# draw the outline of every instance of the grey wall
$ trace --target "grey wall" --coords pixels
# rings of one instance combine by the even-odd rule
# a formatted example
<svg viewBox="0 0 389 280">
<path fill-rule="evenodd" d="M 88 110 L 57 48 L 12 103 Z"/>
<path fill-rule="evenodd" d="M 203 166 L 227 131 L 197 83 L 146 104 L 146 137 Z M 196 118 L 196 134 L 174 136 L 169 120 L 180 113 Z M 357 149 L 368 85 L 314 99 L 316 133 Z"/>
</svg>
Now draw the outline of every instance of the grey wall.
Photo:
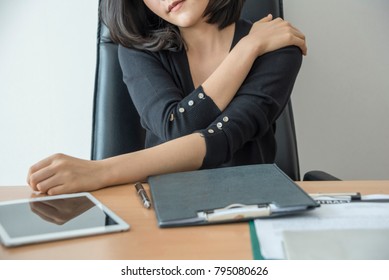
<svg viewBox="0 0 389 280">
<path fill-rule="evenodd" d="M 344 179 L 388 179 L 387 171 L 389 166 L 388 124 L 389 98 L 389 57 L 387 53 L 389 42 L 389 0 L 320 0 L 284 0 L 286 18 L 307 34 L 310 54 L 305 58 L 294 92 L 293 98 L 298 136 L 302 172 L 312 169 L 324 169 Z M 78 157 L 89 158 L 90 154 L 91 124 L 94 75 L 97 8 L 97 0 L 0 0 L 0 181 L 0 185 L 24 185 L 28 166 L 40 159 L 55 152 L 64 152 Z"/>
<path fill-rule="evenodd" d="M 344 179 L 389 179 L 389 173 L 389 32 L 389 0 L 323 0 L 319 1 L 305 0 L 284 0 L 285 18 L 294 24 L 306 34 L 309 48 L 308 55 L 305 59 L 293 94 L 293 102 L 297 128 L 300 159 L 302 172 L 313 169 L 325 170 Z"/>
<path fill-rule="evenodd" d="M 79 157 L 90 158 L 90 151 L 92 104 L 96 55 L 97 5 L 97 0 L 0 0 L 0 185 L 24 185 L 29 166 L 42 158 L 57 152 L 63 152 Z"/>
</svg>

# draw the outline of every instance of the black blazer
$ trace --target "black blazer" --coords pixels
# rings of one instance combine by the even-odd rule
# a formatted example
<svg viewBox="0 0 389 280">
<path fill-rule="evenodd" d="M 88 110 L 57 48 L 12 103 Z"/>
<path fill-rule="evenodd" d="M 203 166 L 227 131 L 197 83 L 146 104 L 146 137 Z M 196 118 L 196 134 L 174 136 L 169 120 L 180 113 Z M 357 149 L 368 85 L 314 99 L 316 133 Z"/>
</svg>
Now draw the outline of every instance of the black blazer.
<svg viewBox="0 0 389 280">
<path fill-rule="evenodd" d="M 287 47 L 258 57 L 244 82 L 227 108 L 222 113 L 201 86 L 195 89 L 192 81 L 185 48 L 178 52 L 167 51 L 153 52 L 130 49 L 119 47 L 119 60 L 123 73 L 123 78 L 133 102 L 140 116 L 141 125 L 146 131 L 146 139 L 145 146 L 150 147 L 197 131 L 204 136 L 206 143 L 206 156 L 203 164 L 203 168 L 274 162 L 276 151 L 276 143 L 274 135 L 275 122 L 287 104 L 302 61 L 302 55 L 300 49 L 296 47 Z M 240 19 L 236 24 L 235 33 L 231 49 L 237 44 L 240 39 L 249 33 L 252 23 Z"/>
</svg>

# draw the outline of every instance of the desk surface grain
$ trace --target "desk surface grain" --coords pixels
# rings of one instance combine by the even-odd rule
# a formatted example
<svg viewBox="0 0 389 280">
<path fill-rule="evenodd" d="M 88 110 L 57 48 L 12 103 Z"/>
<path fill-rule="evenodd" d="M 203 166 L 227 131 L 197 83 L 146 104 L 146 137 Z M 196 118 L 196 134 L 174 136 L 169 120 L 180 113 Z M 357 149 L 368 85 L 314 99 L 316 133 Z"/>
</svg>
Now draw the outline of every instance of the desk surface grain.
<svg viewBox="0 0 389 280">
<path fill-rule="evenodd" d="M 73 259 L 78 260 L 82 259 L 141 260 L 168 260 L 181 259 L 185 260 L 196 259 L 218 259 L 222 260 L 235 259 L 252 259 L 252 254 L 249 227 L 247 222 L 218 225 L 183 227 L 162 229 L 158 227 L 156 218 L 153 210 L 144 208 L 136 195 L 133 185 L 123 185 L 100 190 L 92 193 L 100 201 L 131 225 L 131 229 L 127 232 L 115 233 L 57 241 L 11 248 L 0 245 L 0 259 Z M 364 194 L 373 193 L 384 193 L 389 194 L 389 181 L 344 181 L 334 182 L 328 181 L 326 182 L 297 182 L 300 186 L 308 192 L 347 192 L 358 191 Z M 0 187 L 0 201 L 32 197 L 36 196 L 29 188 L 25 187 Z M 147 184 L 145 189 L 149 191 Z"/>
<path fill-rule="evenodd" d="M 218 225 L 171 228 L 162 229 L 158 227 L 154 211 L 143 207 L 132 185 L 124 185 L 104 189 L 91 193 L 100 201 L 117 214 L 131 226 L 130 230 L 126 232 L 114 233 L 29 245 L 19 247 L 9 248 L 0 245 L 0 259 L 96 259 L 127 260 L 136 259 L 140 260 L 153 259 L 160 260 L 183 259 L 252 259 L 252 254 L 249 229 L 248 223 L 239 223 Z M 0 187 L 0 200 L 6 200 L 33 197 L 34 193 L 27 187 Z M 148 191 L 148 185 L 145 190 Z"/>
</svg>

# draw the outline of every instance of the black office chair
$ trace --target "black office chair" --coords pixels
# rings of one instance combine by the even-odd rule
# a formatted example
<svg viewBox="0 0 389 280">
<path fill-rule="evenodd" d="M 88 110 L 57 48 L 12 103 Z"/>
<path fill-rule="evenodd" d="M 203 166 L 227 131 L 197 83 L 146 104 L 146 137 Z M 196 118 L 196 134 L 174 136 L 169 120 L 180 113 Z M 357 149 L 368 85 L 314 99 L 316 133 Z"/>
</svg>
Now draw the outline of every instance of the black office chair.
<svg viewBox="0 0 389 280">
<path fill-rule="evenodd" d="M 98 30 L 97 53 L 97 62 L 95 84 L 93 119 L 92 146 L 92 153 L 91 158 L 94 160 L 101 159 L 138 150 L 144 149 L 145 132 L 140 123 L 139 116 L 131 100 L 126 87 L 122 79 L 122 72 L 118 61 L 117 46 L 110 38 L 109 32 L 105 25 L 99 19 Z M 277 152 L 275 162 L 287 175 L 294 180 L 300 180 L 299 162 L 292 106 L 290 101 L 276 123 L 276 130 Z M 254 21 L 264 17 L 270 13 L 275 17 L 283 17 L 283 11 L 282 0 L 246 0 L 242 13 L 242 17 L 249 20 Z M 325 173 L 318 171 L 305 176 L 304 178 L 310 180 L 333 180 L 338 179 Z"/>
</svg>

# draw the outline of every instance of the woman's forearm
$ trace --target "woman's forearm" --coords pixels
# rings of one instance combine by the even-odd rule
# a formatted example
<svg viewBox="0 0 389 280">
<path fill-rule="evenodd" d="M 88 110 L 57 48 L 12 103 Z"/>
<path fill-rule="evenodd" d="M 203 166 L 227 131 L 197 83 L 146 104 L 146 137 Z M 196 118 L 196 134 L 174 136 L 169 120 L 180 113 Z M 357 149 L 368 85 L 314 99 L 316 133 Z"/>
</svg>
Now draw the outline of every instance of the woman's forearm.
<svg viewBox="0 0 389 280">
<path fill-rule="evenodd" d="M 305 56 L 307 50 L 305 36 L 288 22 L 278 18 L 274 20 L 272 16 L 268 16 L 254 23 L 248 35 L 241 39 L 224 60 L 208 79 L 202 84 L 205 91 L 213 100 L 222 112 L 229 104 L 244 81 L 250 70 L 256 58 L 264 54 L 287 46 L 294 45 L 300 48 Z"/>
<path fill-rule="evenodd" d="M 201 167 L 206 151 L 205 139 L 198 133 L 194 133 L 189 135 L 172 140 L 157 146 L 135 152 L 106 159 L 100 162 L 104 165 L 103 182 L 103 186 L 109 186 L 146 180 L 148 176 L 176 172 L 195 170 Z"/>
<path fill-rule="evenodd" d="M 214 102 L 221 111 L 225 109 L 231 101 L 247 76 L 257 56 L 256 49 L 248 44 L 245 39 L 241 39 L 219 66 L 202 85 L 203 89 Z"/>
<path fill-rule="evenodd" d="M 201 167 L 206 151 L 205 139 L 198 133 L 179 138 L 151 148 L 102 160 L 92 161 L 80 159 L 62 154 L 56 154 L 42 160 L 32 166 L 28 171 L 27 181 L 33 190 L 52 195 L 88 191 L 92 191 L 106 187 L 120 184 L 131 183 L 145 180 L 148 176 L 174 172 L 194 170 Z"/>
</svg>

